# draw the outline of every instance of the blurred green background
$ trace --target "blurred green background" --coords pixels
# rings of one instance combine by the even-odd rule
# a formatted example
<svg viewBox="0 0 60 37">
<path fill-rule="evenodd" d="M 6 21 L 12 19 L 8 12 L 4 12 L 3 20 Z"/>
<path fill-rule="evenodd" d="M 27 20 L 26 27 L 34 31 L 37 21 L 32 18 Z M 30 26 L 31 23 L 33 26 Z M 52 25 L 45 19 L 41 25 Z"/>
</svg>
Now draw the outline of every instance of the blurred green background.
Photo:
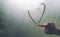
<svg viewBox="0 0 60 37">
<path fill-rule="evenodd" d="M 41 25 L 42 24 L 50 22 L 54 22 L 57 28 L 60 28 L 60 3 L 59 5 L 60 1 L 58 0 L 0 0 L 0 37 L 60 37 L 59 35 L 48 35 L 44 33 L 44 29 L 40 27 L 39 27 L 33 23 L 28 14 L 28 9 L 30 11 L 31 15 L 36 22 L 38 22 L 39 18 L 40 17 L 43 10 L 43 6 L 40 5 L 41 2 L 44 2 L 46 5 L 46 10 L 44 15 L 41 21 Z M 40 10 L 38 10 L 39 7 Z"/>
</svg>

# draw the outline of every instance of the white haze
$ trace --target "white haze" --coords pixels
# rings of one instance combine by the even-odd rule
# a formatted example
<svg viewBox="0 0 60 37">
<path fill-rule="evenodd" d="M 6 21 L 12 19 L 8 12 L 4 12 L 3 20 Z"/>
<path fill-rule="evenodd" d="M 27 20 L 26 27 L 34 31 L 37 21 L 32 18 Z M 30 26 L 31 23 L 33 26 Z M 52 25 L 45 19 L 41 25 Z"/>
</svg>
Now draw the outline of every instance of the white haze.
<svg viewBox="0 0 60 37">
<path fill-rule="evenodd" d="M 60 4 L 59 4 L 60 3 L 60 0 L 0 0 L 0 4 L 1 5 L 0 8 L 2 8 L 2 11 L 4 13 L 5 16 L 3 17 L 4 18 L 4 21 L 5 23 L 4 24 L 8 25 L 8 27 L 7 30 L 9 33 L 8 37 L 40 37 L 42 35 L 38 34 L 36 31 L 33 31 L 34 29 L 32 30 L 32 28 L 34 28 L 33 24 L 34 25 L 28 14 L 28 9 L 30 11 L 31 15 L 34 18 L 35 21 L 38 21 L 39 18 L 39 19 L 43 10 L 43 6 L 42 5 L 40 5 L 42 2 L 46 4 L 46 11 L 45 10 L 44 19 L 46 19 L 46 17 L 51 18 L 52 17 L 54 18 L 56 16 L 56 18 L 58 18 L 58 16 L 60 16 Z M 37 9 L 39 8 L 40 10 Z M 36 26 L 35 28 L 37 28 Z M 35 30 L 36 30 L 36 29 Z"/>
</svg>

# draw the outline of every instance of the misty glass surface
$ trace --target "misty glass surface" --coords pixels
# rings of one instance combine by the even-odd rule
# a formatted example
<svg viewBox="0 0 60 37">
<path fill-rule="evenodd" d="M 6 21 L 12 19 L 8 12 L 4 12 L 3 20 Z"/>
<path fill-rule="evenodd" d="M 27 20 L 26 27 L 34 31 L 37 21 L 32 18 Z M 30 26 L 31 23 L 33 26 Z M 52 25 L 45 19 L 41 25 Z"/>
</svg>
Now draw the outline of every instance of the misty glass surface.
<svg viewBox="0 0 60 37">
<path fill-rule="evenodd" d="M 60 28 L 60 0 L 0 0 L 0 37 L 60 37 L 60 36 L 56 35 L 48 35 L 44 33 L 44 29 L 40 27 L 39 27 L 36 25 L 34 23 L 30 18 L 28 14 L 28 10 L 29 10 L 31 15 L 36 22 L 38 22 L 42 14 L 44 7 L 43 9 L 43 5 L 41 5 L 41 3 L 45 3 L 46 5 L 46 9 L 42 19 L 40 23 L 41 24 L 47 23 L 50 22 L 54 22 L 56 24 L 57 28 Z"/>
</svg>

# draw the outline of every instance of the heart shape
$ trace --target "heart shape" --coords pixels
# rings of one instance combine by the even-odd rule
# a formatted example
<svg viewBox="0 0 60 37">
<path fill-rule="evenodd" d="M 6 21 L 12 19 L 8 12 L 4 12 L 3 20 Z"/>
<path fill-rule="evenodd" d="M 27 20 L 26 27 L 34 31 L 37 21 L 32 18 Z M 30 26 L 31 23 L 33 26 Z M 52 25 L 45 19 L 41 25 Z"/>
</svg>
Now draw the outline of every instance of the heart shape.
<svg viewBox="0 0 60 37">
<path fill-rule="evenodd" d="M 45 11 L 46 7 L 45 3 L 41 3 L 42 6 L 43 4 L 44 8 L 42 14 L 38 22 L 38 23 L 33 19 L 29 11 L 28 9 L 28 14 L 32 21 L 36 24 L 40 23 Z"/>
</svg>

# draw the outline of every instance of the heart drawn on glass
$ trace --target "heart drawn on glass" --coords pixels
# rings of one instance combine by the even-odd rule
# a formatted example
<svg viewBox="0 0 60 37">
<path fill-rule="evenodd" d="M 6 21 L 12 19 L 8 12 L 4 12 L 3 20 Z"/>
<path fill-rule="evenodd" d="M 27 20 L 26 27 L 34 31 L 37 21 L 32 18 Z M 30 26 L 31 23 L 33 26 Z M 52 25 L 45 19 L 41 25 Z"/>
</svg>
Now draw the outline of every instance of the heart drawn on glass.
<svg viewBox="0 0 60 37">
<path fill-rule="evenodd" d="M 45 11 L 46 7 L 45 3 L 41 3 L 42 6 L 43 4 L 44 8 L 42 14 L 38 22 L 35 21 L 32 17 L 29 10 L 28 9 L 28 14 L 31 20 L 36 24 L 40 23 Z"/>
</svg>

